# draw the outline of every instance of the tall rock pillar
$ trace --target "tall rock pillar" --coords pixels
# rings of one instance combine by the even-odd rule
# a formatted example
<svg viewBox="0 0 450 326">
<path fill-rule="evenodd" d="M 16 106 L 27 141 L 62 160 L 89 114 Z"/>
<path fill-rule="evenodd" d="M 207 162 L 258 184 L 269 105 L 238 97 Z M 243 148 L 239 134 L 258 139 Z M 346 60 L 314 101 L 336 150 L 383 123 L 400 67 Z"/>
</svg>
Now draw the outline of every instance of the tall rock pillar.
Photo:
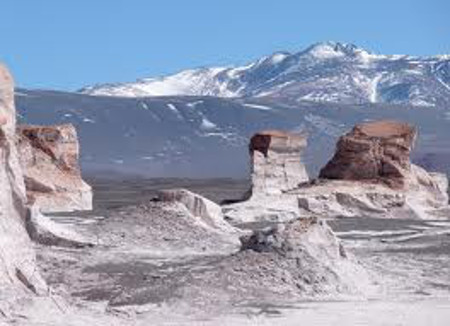
<svg viewBox="0 0 450 326">
<path fill-rule="evenodd" d="M 303 150 L 307 145 L 306 137 L 296 134 L 274 130 L 258 132 L 251 138 L 249 148 L 251 159 L 251 167 L 252 191 L 253 195 L 258 194 L 280 194 L 285 191 L 295 188 L 300 184 L 309 181 L 306 169 L 301 159 L 301 154 Z"/>
</svg>

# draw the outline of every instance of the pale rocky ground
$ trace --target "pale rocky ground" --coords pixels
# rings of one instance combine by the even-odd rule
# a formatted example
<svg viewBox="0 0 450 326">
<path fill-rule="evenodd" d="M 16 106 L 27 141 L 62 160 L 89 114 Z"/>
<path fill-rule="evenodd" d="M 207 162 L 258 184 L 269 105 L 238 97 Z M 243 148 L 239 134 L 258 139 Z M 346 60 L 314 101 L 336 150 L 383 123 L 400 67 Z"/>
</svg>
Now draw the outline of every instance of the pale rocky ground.
<svg viewBox="0 0 450 326">
<path fill-rule="evenodd" d="M 170 216 L 157 214 L 161 209 L 157 203 L 147 201 L 144 205 L 118 208 L 116 204 L 123 201 L 126 188 L 132 193 L 134 186 L 151 191 L 153 186 L 151 180 L 138 183 L 121 181 L 123 193 L 113 195 L 117 182 L 109 181 L 111 192 L 104 190 L 99 193 L 99 198 L 108 198 L 108 204 L 103 199 L 94 204 L 103 207 L 105 220 L 95 216 L 75 217 L 53 217 L 56 222 L 71 226 L 80 233 L 94 237 L 100 245 L 78 249 L 37 245 L 38 262 L 44 276 L 54 291 L 68 300 L 59 310 L 51 299 L 46 305 L 38 300 L 34 309 L 27 303 L 25 311 L 19 312 L 13 318 L 17 325 L 146 325 L 150 323 L 160 325 L 270 325 L 277 323 L 284 325 L 296 325 L 299 321 L 316 325 L 348 324 L 391 325 L 446 325 L 450 316 L 450 221 L 439 221 L 410 219 L 348 218 L 327 221 L 342 241 L 348 255 L 353 255 L 368 272 L 376 285 L 362 295 L 352 295 L 328 298 L 326 296 L 308 300 L 277 294 L 277 291 L 265 291 L 264 295 L 242 295 L 241 289 L 250 288 L 251 280 L 240 283 L 230 278 L 236 289 L 223 287 L 221 275 L 229 275 L 230 269 L 244 266 L 248 259 L 238 255 L 207 253 L 206 257 L 200 243 L 208 249 L 221 249 L 223 254 L 230 247 L 205 233 L 192 233 L 192 225 L 180 223 L 165 247 L 157 252 L 148 249 L 155 244 L 163 242 L 154 238 L 165 227 L 173 227 Z M 290 289 L 289 282 L 284 283 L 277 277 L 269 283 L 263 289 Z M 219 182 L 212 179 L 209 185 L 206 180 L 203 194 L 217 196 L 212 190 Z M 272 265 L 258 256 L 255 266 L 267 266 L 263 273 L 275 270 Z M 243 227 L 262 228 L 271 223 L 255 223 Z M 177 185 L 175 179 L 168 182 L 170 188 Z M 241 195 L 248 184 L 243 180 Z M 150 210 L 153 223 L 147 223 Z M 258 273 L 253 273 L 253 278 L 260 281 Z M 103 189 L 107 189 L 105 180 L 100 184 Z M 199 191 L 198 181 L 191 184 Z M 193 249 L 190 253 L 181 249 L 189 247 Z M 184 187 L 189 182 L 185 180 L 180 182 Z M 235 181 L 231 189 L 238 188 Z"/>
</svg>

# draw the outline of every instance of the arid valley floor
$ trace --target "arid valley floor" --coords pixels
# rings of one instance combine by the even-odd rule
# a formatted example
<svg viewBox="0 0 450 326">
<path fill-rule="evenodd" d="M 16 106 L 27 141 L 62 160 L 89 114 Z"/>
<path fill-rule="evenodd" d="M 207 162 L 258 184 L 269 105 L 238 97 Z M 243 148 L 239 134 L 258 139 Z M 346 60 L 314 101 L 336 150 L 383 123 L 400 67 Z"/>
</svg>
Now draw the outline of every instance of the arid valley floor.
<svg viewBox="0 0 450 326">
<path fill-rule="evenodd" d="M 231 304 L 226 302 L 228 285 L 218 283 L 212 288 L 205 282 L 214 275 L 209 272 L 227 261 L 227 256 L 214 254 L 200 255 L 196 252 L 182 252 L 181 248 L 189 246 L 196 248 L 196 239 L 181 238 L 187 233 L 173 234 L 172 243 L 164 253 L 141 250 L 144 243 L 151 243 L 155 230 L 146 229 L 146 234 L 136 232 L 140 228 L 148 228 L 151 218 L 153 223 L 159 218 L 130 213 L 140 201 L 149 206 L 148 199 L 154 195 L 155 188 L 185 187 L 217 201 L 242 195 L 248 189 L 248 180 L 180 180 L 96 179 L 88 178 L 94 189 L 94 212 L 82 217 L 53 217 L 60 222 L 69 223 L 82 233 L 93 233 L 99 242 L 107 242 L 113 237 L 117 245 L 77 249 L 37 246 L 38 260 L 50 285 L 57 291 L 72 295 L 76 308 L 72 315 L 61 314 L 60 319 L 37 312 L 34 321 L 38 325 L 55 325 L 65 320 L 64 325 L 185 325 L 272 325 L 277 322 L 286 325 L 296 325 L 300 322 L 308 325 L 333 324 L 348 325 L 445 325 L 450 318 L 450 221 L 350 218 L 328 222 L 350 252 L 376 277 L 383 276 L 377 280 L 378 288 L 372 295 L 359 299 L 351 297 L 337 301 L 319 297 L 314 301 L 284 301 L 277 295 L 249 299 L 238 294 Z M 194 285 L 193 276 L 202 277 L 209 296 L 198 302 L 189 302 L 189 295 L 194 299 L 199 296 L 189 288 Z M 203 238 L 202 243 L 210 250 L 221 245 L 217 240 Z M 28 325 L 28 318 L 22 324 L 18 318 L 17 325 Z M 256 228 L 262 225 L 242 226 Z M 219 279 L 215 274 L 212 283 Z M 136 240 L 136 233 L 143 237 Z"/>
</svg>

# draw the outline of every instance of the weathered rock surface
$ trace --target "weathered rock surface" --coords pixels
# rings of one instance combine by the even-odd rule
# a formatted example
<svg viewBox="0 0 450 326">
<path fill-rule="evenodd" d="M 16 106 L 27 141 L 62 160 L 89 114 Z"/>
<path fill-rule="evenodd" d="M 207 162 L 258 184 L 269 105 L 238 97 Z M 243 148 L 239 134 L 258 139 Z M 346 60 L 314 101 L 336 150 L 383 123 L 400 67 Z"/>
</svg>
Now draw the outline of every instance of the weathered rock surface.
<svg viewBox="0 0 450 326">
<path fill-rule="evenodd" d="M 407 124 L 391 121 L 378 121 L 355 126 L 351 132 L 339 139 L 337 146 L 336 153 L 327 165 L 321 170 L 319 182 L 293 190 L 291 194 L 297 196 L 300 215 L 314 214 L 327 217 L 340 217 L 363 216 L 392 218 L 399 217 L 427 219 L 446 218 L 450 216 L 447 191 L 448 185 L 447 176 L 437 173 L 429 173 L 422 168 L 410 163 L 410 154 L 416 135 L 416 129 Z"/>
<path fill-rule="evenodd" d="M 295 188 L 300 184 L 309 181 L 306 169 L 301 160 L 301 152 L 306 146 L 306 138 L 300 135 L 275 130 L 258 132 L 251 138 L 249 148 L 251 159 L 251 164 L 252 194 L 279 194 L 287 190 Z"/>
<path fill-rule="evenodd" d="M 17 295 L 21 293 L 45 293 L 47 288 L 37 269 L 34 251 L 29 237 L 24 226 L 26 210 L 26 201 L 23 177 L 15 142 L 15 132 L 16 124 L 14 100 L 14 87 L 12 77 L 4 66 L 0 65 L 0 185 L 1 189 L 0 196 L 0 315 L 6 315 L 9 308 L 7 305 L 14 301 Z"/>
<path fill-rule="evenodd" d="M 250 140 L 249 149 L 251 160 L 251 190 L 243 201 L 231 204 L 224 205 L 223 210 L 226 218 L 235 223 L 242 223 L 258 221 L 275 222 L 288 221 L 299 216 L 295 197 L 286 196 L 285 193 L 309 181 L 309 178 L 301 158 L 301 154 L 307 143 L 305 136 L 276 130 L 258 132 Z"/>
<path fill-rule="evenodd" d="M 128 253 L 125 259 L 129 259 L 135 253 L 145 253 L 150 257 L 186 257 L 210 255 L 224 255 L 239 251 L 240 243 L 239 238 L 242 234 L 242 231 L 230 225 L 224 220 L 221 212 L 217 205 L 198 195 L 185 191 L 176 190 L 160 194 L 160 199 L 145 201 L 138 205 L 132 205 L 115 210 L 109 214 L 106 220 L 94 225 L 99 228 L 93 234 L 104 234 L 100 241 L 104 246 L 117 248 Z M 116 255 L 114 259 L 119 259 Z"/>
<path fill-rule="evenodd" d="M 439 187 L 432 179 L 427 179 L 433 182 L 432 186 L 423 184 L 405 191 L 396 190 L 381 184 L 364 183 L 342 180 L 330 180 L 322 181 L 317 184 L 303 187 L 292 191 L 291 195 L 297 196 L 299 213 L 302 216 L 308 216 L 312 214 L 327 218 L 346 217 L 402 218 L 423 219 L 448 219 L 450 214 L 444 189 Z"/>
<path fill-rule="evenodd" d="M 400 188 L 404 186 L 408 177 L 411 172 L 410 153 L 416 137 L 416 132 L 415 128 L 407 124 L 393 121 L 378 121 L 356 125 L 351 132 L 341 137 L 338 142 L 335 155 L 321 171 L 319 177 L 328 179 L 351 180 L 382 182 L 392 187 Z"/>
<path fill-rule="evenodd" d="M 220 206 L 204 197 L 185 189 L 173 189 L 169 190 L 163 190 L 159 192 L 158 197 L 159 200 L 165 202 L 178 203 L 184 206 L 193 217 L 200 223 L 206 227 L 217 231 L 226 232 L 236 232 L 236 229 L 227 222 L 225 220 Z"/>
<path fill-rule="evenodd" d="M 187 269 L 181 272 L 172 273 L 158 280 L 158 286 L 155 282 L 139 288 L 126 290 L 112 300 L 111 305 L 142 304 L 154 298 L 155 286 L 172 289 L 165 299 L 172 304 L 187 302 L 193 306 L 202 307 L 206 306 L 219 310 L 224 306 L 244 302 L 250 306 L 253 302 L 277 302 L 281 304 L 300 299 L 319 299 L 351 295 L 366 296 L 373 290 L 371 280 L 364 269 L 343 248 L 329 227 L 316 219 L 309 218 L 271 226 L 265 229 L 256 231 L 250 236 L 243 237 L 241 251 L 218 261 L 213 261 L 203 268 Z"/>
<path fill-rule="evenodd" d="M 43 245 L 67 247 L 72 248 L 78 248 L 94 246 L 94 241 L 78 233 L 68 225 L 64 225 L 60 223 L 56 223 L 49 217 L 41 214 L 39 207 L 35 205 L 29 208 L 26 219 L 26 228 L 32 240 Z"/>
<path fill-rule="evenodd" d="M 416 135 L 416 129 L 407 124 L 390 121 L 381 121 L 358 125 L 348 134 L 340 138 L 335 155 L 321 171 L 321 178 L 308 183 L 302 183 L 296 187 L 282 192 L 281 194 L 269 193 L 260 187 L 254 187 L 254 192 L 248 200 L 223 207 L 224 215 L 235 223 L 278 221 L 286 221 L 297 217 L 314 215 L 327 218 L 344 217 L 371 217 L 392 218 L 445 219 L 450 217 L 450 209 L 448 205 L 448 181 L 445 175 L 437 173 L 430 173 L 410 162 L 410 154 Z M 267 148 L 261 144 L 260 148 Z"/>
<path fill-rule="evenodd" d="M 225 218 L 233 224 L 249 223 L 256 222 L 285 222 L 297 218 L 299 215 L 299 211 L 296 197 L 291 195 L 284 194 L 282 195 L 254 195 L 245 201 L 232 204 L 223 205 L 222 208 Z"/>
<path fill-rule="evenodd" d="M 43 212 L 50 212 L 84 210 L 92 210 L 92 191 L 90 186 L 82 180 L 80 169 L 78 165 L 79 147 L 76 130 L 72 124 L 53 126 L 39 126 L 23 125 L 18 127 L 20 159 L 24 172 L 25 183 L 29 202 L 38 205 Z"/>
</svg>

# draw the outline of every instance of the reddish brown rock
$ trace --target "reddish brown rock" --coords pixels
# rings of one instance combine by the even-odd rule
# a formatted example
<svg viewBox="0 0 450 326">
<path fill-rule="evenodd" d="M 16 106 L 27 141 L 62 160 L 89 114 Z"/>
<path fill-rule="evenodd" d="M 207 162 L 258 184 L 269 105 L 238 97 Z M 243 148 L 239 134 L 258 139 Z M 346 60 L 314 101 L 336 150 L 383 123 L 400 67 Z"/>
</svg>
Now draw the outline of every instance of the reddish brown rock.
<svg viewBox="0 0 450 326">
<path fill-rule="evenodd" d="M 43 212 L 86 210 L 92 209 L 92 188 L 82 180 L 78 163 L 79 151 L 79 145 L 76 131 L 73 125 L 66 124 L 54 126 L 44 126 L 24 125 L 19 127 L 17 131 L 21 163 L 24 171 L 24 176 L 28 199 L 30 203 L 37 204 Z"/>
<path fill-rule="evenodd" d="M 416 129 L 408 124 L 394 121 L 378 121 L 356 125 L 353 130 L 339 139 L 335 155 L 320 172 L 320 178 L 329 179 L 352 180 L 356 180 L 376 182 L 382 182 L 394 188 L 403 187 L 411 171 L 410 152 L 413 146 L 416 135 Z"/>
<path fill-rule="evenodd" d="M 295 188 L 300 184 L 308 181 L 308 176 L 304 165 L 301 160 L 301 153 L 307 144 L 305 136 L 276 130 L 270 130 L 257 133 L 251 138 L 249 148 L 251 156 L 252 176 L 252 194 L 277 194 Z"/>
</svg>

